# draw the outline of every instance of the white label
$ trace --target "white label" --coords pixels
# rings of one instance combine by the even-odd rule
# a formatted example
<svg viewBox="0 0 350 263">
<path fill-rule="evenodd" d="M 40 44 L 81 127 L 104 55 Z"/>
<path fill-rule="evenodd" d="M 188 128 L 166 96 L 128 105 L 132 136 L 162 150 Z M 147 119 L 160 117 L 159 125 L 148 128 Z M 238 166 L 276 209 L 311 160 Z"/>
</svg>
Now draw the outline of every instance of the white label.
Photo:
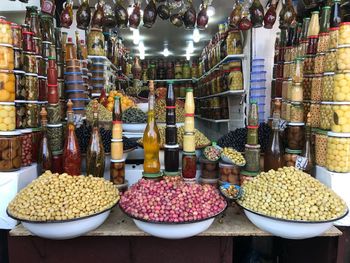
<svg viewBox="0 0 350 263">
<path fill-rule="evenodd" d="M 300 156 L 297 156 L 296 163 L 295 161 L 295 166 L 296 168 L 301 170 L 305 170 L 308 163 L 308 159 L 304 157 Z"/>
</svg>

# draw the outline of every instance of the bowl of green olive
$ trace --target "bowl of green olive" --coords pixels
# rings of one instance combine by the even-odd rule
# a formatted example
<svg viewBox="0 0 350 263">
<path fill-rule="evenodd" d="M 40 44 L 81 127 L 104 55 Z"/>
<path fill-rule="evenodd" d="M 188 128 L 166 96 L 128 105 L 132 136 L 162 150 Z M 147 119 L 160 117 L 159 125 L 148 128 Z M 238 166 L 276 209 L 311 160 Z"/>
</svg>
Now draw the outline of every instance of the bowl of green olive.
<svg viewBox="0 0 350 263">
<path fill-rule="evenodd" d="M 221 153 L 221 158 L 225 163 L 232 164 L 242 167 L 245 166 L 246 162 L 246 161 L 242 154 L 234 149 L 229 147 L 224 147 Z"/>
</svg>

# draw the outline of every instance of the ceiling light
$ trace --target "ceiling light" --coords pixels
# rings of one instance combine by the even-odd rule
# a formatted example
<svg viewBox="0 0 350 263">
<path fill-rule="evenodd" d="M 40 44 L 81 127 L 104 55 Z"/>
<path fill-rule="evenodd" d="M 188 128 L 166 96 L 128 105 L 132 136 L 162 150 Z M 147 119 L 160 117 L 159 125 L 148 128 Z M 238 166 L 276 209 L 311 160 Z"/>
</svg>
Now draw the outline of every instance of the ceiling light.
<svg viewBox="0 0 350 263">
<path fill-rule="evenodd" d="M 187 52 L 186 53 L 186 59 L 189 61 L 191 57 L 191 54 Z"/>
<path fill-rule="evenodd" d="M 133 32 L 133 42 L 136 46 L 137 45 L 140 43 L 140 34 L 139 29 L 134 29 Z"/>
<path fill-rule="evenodd" d="M 140 59 L 143 60 L 145 59 L 145 53 L 143 52 L 144 53 L 140 53 Z"/>
<path fill-rule="evenodd" d="M 198 28 L 195 28 L 193 31 L 193 38 L 192 36 L 194 43 L 198 43 L 200 40 L 200 33 Z"/>
<path fill-rule="evenodd" d="M 163 51 L 163 53 L 164 57 L 168 57 L 170 53 L 167 47 L 165 47 Z"/>
<path fill-rule="evenodd" d="M 188 44 L 188 51 L 191 55 L 194 51 L 194 46 L 193 41 L 189 41 Z"/>
<path fill-rule="evenodd" d="M 145 51 L 145 47 L 143 42 L 140 42 L 138 46 L 138 47 L 141 53 L 142 50 L 144 52 Z"/>
<path fill-rule="evenodd" d="M 132 14 L 134 7 L 131 5 L 129 5 L 127 9 L 127 12 L 129 16 Z"/>
<path fill-rule="evenodd" d="M 215 15 L 215 8 L 213 6 L 209 6 L 207 9 L 207 16 L 210 17 L 211 17 Z"/>
</svg>

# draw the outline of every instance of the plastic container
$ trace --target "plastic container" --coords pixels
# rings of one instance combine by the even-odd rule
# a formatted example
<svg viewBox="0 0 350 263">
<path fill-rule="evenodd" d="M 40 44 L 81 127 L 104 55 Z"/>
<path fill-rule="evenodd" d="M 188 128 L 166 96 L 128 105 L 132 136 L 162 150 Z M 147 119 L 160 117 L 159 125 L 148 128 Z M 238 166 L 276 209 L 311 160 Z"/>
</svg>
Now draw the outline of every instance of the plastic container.
<svg viewBox="0 0 350 263">
<path fill-rule="evenodd" d="M 295 163 L 298 156 L 299 155 L 301 155 L 302 151 L 303 150 L 294 150 L 287 148 L 286 148 L 283 156 L 284 160 L 284 165 L 286 166 L 290 166 L 295 167 Z"/>
<path fill-rule="evenodd" d="M 335 73 L 333 72 L 325 72 L 323 75 L 322 81 L 321 84 L 321 101 L 333 101 L 334 85 L 334 79 Z"/>
<path fill-rule="evenodd" d="M 0 131 L 11 131 L 15 130 L 16 126 L 16 122 L 15 103 L 13 102 L 0 102 L 0 117 L 1 115 L 0 122 Z"/>
<path fill-rule="evenodd" d="M 220 176 L 219 179 L 222 182 L 226 182 L 237 185 L 240 185 L 240 176 L 239 178 L 241 167 L 232 164 L 228 164 L 220 162 L 219 165 Z"/>
<path fill-rule="evenodd" d="M 289 122 L 287 125 L 287 132 L 286 130 L 287 138 L 287 144 L 289 149 L 296 150 L 302 150 L 304 146 L 304 140 L 305 142 L 304 133 L 304 123 L 293 123 Z"/>
<path fill-rule="evenodd" d="M 11 70 L 15 69 L 14 68 L 14 53 L 13 46 L 8 44 L 0 44 L 0 69 Z"/>
<path fill-rule="evenodd" d="M 6 131 L 8 132 L 1 131 L 0 134 L 0 171 L 3 172 L 7 172 L 19 170 L 21 166 L 21 157 L 22 153 L 21 140 L 21 132 L 19 131 Z"/>
<path fill-rule="evenodd" d="M 252 96 L 251 94 L 250 99 L 250 101 L 255 101 L 259 104 L 261 104 L 265 103 L 266 95 Z"/>
<path fill-rule="evenodd" d="M 201 157 L 199 161 L 200 161 L 201 171 L 201 177 L 205 179 L 216 179 L 218 178 L 219 166 L 219 162 L 217 161 L 210 161 L 202 157 Z"/>
<path fill-rule="evenodd" d="M 323 167 L 326 166 L 327 156 L 327 146 L 328 138 L 327 131 L 322 130 L 318 129 L 315 133 L 315 161 L 316 165 L 323 166 Z"/>
<path fill-rule="evenodd" d="M 251 72 L 251 80 L 259 80 L 266 79 L 266 71 L 259 71 L 255 72 Z"/>
<path fill-rule="evenodd" d="M 333 119 L 333 111 L 332 107 L 333 103 L 331 102 L 321 102 L 320 109 L 320 123 L 319 128 L 323 129 L 324 130 L 330 130 L 331 128 L 332 123 Z"/>
<path fill-rule="evenodd" d="M 332 132 L 341 133 L 350 133 L 350 102 L 333 102 L 332 105 L 333 112 L 332 117 L 331 128 Z"/>
<path fill-rule="evenodd" d="M 266 91 L 266 88 L 264 87 L 259 87 L 255 88 L 250 88 L 250 95 L 253 96 L 264 96 Z"/>
<path fill-rule="evenodd" d="M 12 71 L 4 70 L 0 70 L 0 102 L 14 102 L 15 98 L 15 77 Z"/>
<path fill-rule="evenodd" d="M 21 159 L 22 166 L 28 166 L 32 164 L 32 129 L 22 129 L 24 130 L 20 130 L 21 134 L 21 144 L 22 148 Z"/>
<path fill-rule="evenodd" d="M 252 59 L 252 67 L 259 66 L 264 66 L 264 64 L 265 60 L 261 58 L 256 58 Z"/>
<path fill-rule="evenodd" d="M 328 132 L 327 149 L 326 167 L 329 171 L 342 173 L 346 173 L 350 172 L 350 133 L 340 133 Z"/>
<path fill-rule="evenodd" d="M 110 170 L 110 180 L 113 184 L 118 185 L 124 184 L 125 180 L 125 159 L 117 160 L 115 160 L 111 159 Z"/>
<path fill-rule="evenodd" d="M 266 79 L 263 79 L 259 80 L 251 80 L 250 83 L 250 88 L 256 88 L 265 87 L 266 81 Z"/>
</svg>

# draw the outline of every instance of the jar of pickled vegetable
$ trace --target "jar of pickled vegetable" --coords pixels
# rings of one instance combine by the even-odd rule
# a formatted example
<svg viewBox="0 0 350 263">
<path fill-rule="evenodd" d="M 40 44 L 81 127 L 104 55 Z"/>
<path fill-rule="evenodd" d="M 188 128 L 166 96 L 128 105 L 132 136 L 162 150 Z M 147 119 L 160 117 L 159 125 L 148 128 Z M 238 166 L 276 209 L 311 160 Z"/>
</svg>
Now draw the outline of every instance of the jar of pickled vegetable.
<svg viewBox="0 0 350 263">
<path fill-rule="evenodd" d="M 242 90 L 243 88 L 243 76 L 241 70 L 241 68 L 231 68 L 228 77 L 228 89 L 231 90 Z"/>
<path fill-rule="evenodd" d="M 318 36 L 310 36 L 308 37 L 307 54 L 310 55 L 315 55 L 317 53 L 318 39 L 319 41 Z"/>
<path fill-rule="evenodd" d="M 292 48 L 294 47 L 290 46 L 289 47 L 285 47 L 284 59 L 285 63 L 288 63 L 292 61 Z"/>
<path fill-rule="evenodd" d="M 332 105 L 333 113 L 332 117 L 331 128 L 332 132 L 343 133 L 350 133 L 350 102 L 333 102 Z"/>
<path fill-rule="evenodd" d="M 111 159 L 110 170 L 110 180 L 113 184 L 118 185 L 120 185 L 125 183 L 125 159 L 117 160 L 115 160 Z"/>
<path fill-rule="evenodd" d="M 340 70 L 350 70 L 350 45 L 339 45 L 337 50 L 336 53 L 336 57 L 337 69 Z"/>
<path fill-rule="evenodd" d="M 243 54 L 243 48 L 241 36 L 241 32 L 240 31 L 232 30 L 233 31 L 229 31 L 226 39 L 227 51 L 227 55 Z"/>
<path fill-rule="evenodd" d="M 322 80 L 322 75 L 313 75 L 311 85 L 311 101 L 313 101 L 317 102 L 321 101 L 321 97 L 322 87 L 321 88 Z"/>
<path fill-rule="evenodd" d="M 23 45 L 22 45 L 24 53 L 25 52 L 35 52 L 34 43 L 33 36 L 34 38 L 34 33 L 29 31 L 23 31 L 22 33 Z"/>
<path fill-rule="evenodd" d="M 330 130 L 331 128 L 331 127 L 333 116 L 332 102 L 321 102 L 320 109 L 320 123 L 319 128 L 323 129 L 324 130 Z"/>
<path fill-rule="evenodd" d="M 36 74 L 30 73 L 26 73 L 25 76 L 25 85 L 27 93 L 27 97 L 26 100 L 34 101 L 38 99 L 39 90 L 38 81 L 38 75 Z"/>
<path fill-rule="evenodd" d="M 323 67 L 323 71 L 326 72 L 332 72 L 336 71 L 336 49 L 332 49 L 325 53 L 325 57 Z"/>
<path fill-rule="evenodd" d="M 182 70 L 183 78 L 186 79 L 190 79 L 191 77 L 191 69 L 188 62 L 185 62 L 183 65 Z"/>
<path fill-rule="evenodd" d="M 298 57 L 305 57 L 307 52 L 307 48 L 308 42 L 307 40 L 302 40 L 299 45 L 297 55 L 298 53 Z"/>
<path fill-rule="evenodd" d="M 330 35 L 330 39 L 329 48 L 332 49 L 336 49 L 338 47 L 339 31 L 339 27 L 333 27 L 335 28 L 330 28 L 329 31 Z"/>
<path fill-rule="evenodd" d="M 289 121 L 292 122 L 303 122 L 304 120 L 304 111 L 303 104 L 301 103 L 293 103 L 292 101 L 290 109 L 290 117 Z"/>
<path fill-rule="evenodd" d="M 25 77 L 25 72 L 23 71 L 16 71 L 18 70 L 14 71 L 15 82 L 15 86 L 16 100 L 23 100 L 27 97 L 26 93 L 25 84 L 25 80 L 24 75 Z"/>
<path fill-rule="evenodd" d="M 287 103 L 286 101 L 282 101 L 281 110 L 281 118 L 285 120 L 286 120 L 286 113 Z"/>
<path fill-rule="evenodd" d="M 15 103 L 13 102 L 0 102 L 0 131 L 10 131 L 15 130 L 16 126 L 16 120 L 15 107 Z"/>
<path fill-rule="evenodd" d="M 304 123 L 295 123 L 289 122 L 287 125 L 287 133 L 286 131 L 287 137 L 287 142 L 288 148 L 289 148 L 293 150 L 302 150 L 304 145 L 305 138 L 304 137 Z"/>
<path fill-rule="evenodd" d="M 316 56 L 314 55 L 306 55 L 305 60 L 304 58 L 304 63 L 303 67 L 304 71 L 304 74 L 312 74 L 314 73 L 315 63 Z"/>
<path fill-rule="evenodd" d="M 15 69 L 14 68 L 14 55 L 13 46 L 8 44 L 0 44 L 0 69 L 11 70 Z"/>
<path fill-rule="evenodd" d="M 295 84 L 297 83 L 291 85 L 293 86 L 290 87 L 291 91 L 291 101 L 296 102 L 302 102 L 303 100 L 303 86 L 302 88 L 301 84 Z"/>
<path fill-rule="evenodd" d="M 51 150 L 54 151 L 59 151 L 63 150 L 63 125 L 61 124 L 48 124 L 47 127 L 47 134 L 50 147 Z"/>
<path fill-rule="evenodd" d="M 252 145 L 246 144 L 245 147 L 245 156 L 246 164 L 244 169 L 247 171 L 252 172 L 258 172 L 260 169 L 260 145 Z"/>
<path fill-rule="evenodd" d="M 4 19 L 0 19 L 0 33 L 1 31 L 0 38 L 0 43 L 4 44 L 8 44 L 12 45 L 13 43 L 13 37 L 11 27 L 11 22 L 7 21 Z"/>
<path fill-rule="evenodd" d="M 88 49 L 88 54 L 92 56 L 105 56 L 105 48 L 104 50 L 105 41 L 104 36 L 102 32 L 102 29 L 96 28 L 91 28 L 90 32 L 88 35 L 87 47 Z"/>
<path fill-rule="evenodd" d="M 183 69 L 181 64 L 178 60 L 178 62 L 176 62 L 175 67 L 175 79 L 181 79 L 183 78 L 183 74 L 182 69 Z"/>
<path fill-rule="evenodd" d="M 282 99 L 284 100 L 288 100 L 288 91 L 290 90 L 291 93 L 292 84 L 292 80 L 288 79 L 289 80 L 283 80 L 282 85 Z"/>
<path fill-rule="evenodd" d="M 291 77 L 292 75 L 292 70 L 293 62 L 285 62 L 283 68 L 283 78 L 287 79 Z"/>
<path fill-rule="evenodd" d="M 319 35 L 319 39 L 318 43 L 317 52 L 320 53 L 326 52 L 329 48 L 330 42 L 330 34 L 327 32 L 323 33 L 320 33 Z"/>
<path fill-rule="evenodd" d="M 36 57 L 34 53 L 27 52 L 23 52 L 23 71 L 25 71 L 27 73 L 32 73 L 36 74 L 38 71 L 38 67 Z"/>
<path fill-rule="evenodd" d="M 218 177 L 219 168 L 218 161 L 210 161 L 205 158 L 201 157 L 199 161 L 200 161 L 201 171 L 201 176 L 202 178 L 211 179 L 217 179 Z"/>
<path fill-rule="evenodd" d="M 350 44 L 350 22 L 342 22 L 340 25 L 339 32 L 338 45 Z"/>
<path fill-rule="evenodd" d="M 19 70 L 23 68 L 23 57 L 22 50 L 18 48 L 14 48 L 14 69 L 15 69 Z"/>
<path fill-rule="evenodd" d="M 306 100 L 310 100 L 311 98 L 311 93 L 312 83 L 313 75 L 304 75 L 303 80 L 303 99 Z"/>
<path fill-rule="evenodd" d="M 303 103 L 304 111 L 304 120 L 307 120 L 307 116 L 310 111 L 311 102 L 304 101 Z"/>
<path fill-rule="evenodd" d="M 231 184 L 240 185 L 240 181 L 239 177 L 240 173 L 240 167 L 236 165 L 230 164 L 228 164 L 220 162 L 219 165 L 220 172 L 220 176 L 219 178 L 221 182 L 227 182 Z"/>
<path fill-rule="evenodd" d="M 319 74 L 323 73 L 324 63 L 325 57 L 325 53 L 318 53 L 315 58 L 313 73 L 315 74 Z"/>
<path fill-rule="evenodd" d="M 333 97 L 334 101 L 350 101 L 350 71 L 341 71 L 343 72 L 338 72 L 335 74 L 334 81 L 334 90 Z"/>
<path fill-rule="evenodd" d="M 327 72 L 323 74 L 323 75 L 321 87 L 322 87 L 321 94 L 321 100 L 324 101 L 332 101 L 333 99 L 334 81 L 334 77 L 335 73 L 333 72 Z"/>
<path fill-rule="evenodd" d="M 182 178 L 183 176 L 184 180 L 191 181 L 195 181 L 196 175 L 197 162 L 196 153 L 194 152 L 183 152 L 182 161 Z"/>
<path fill-rule="evenodd" d="M 310 106 L 310 125 L 312 128 L 316 128 L 320 126 L 320 104 L 318 103 L 311 103 Z"/>
<path fill-rule="evenodd" d="M 20 138 L 21 132 L 19 131 L 14 131 L 8 132 L 0 131 L 0 171 L 3 172 L 7 172 L 19 170 L 21 166 L 21 159 L 22 149 L 21 136 Z"/>
<path fill-rule="evenodd" d="M 286 108 L 285 119 L 286 121 L 290 121 L 291 117 L 291 103 L 289 102 L 286 103 Z"/>
<path fill-rule="evenodd" d="M 0 102 L 14 102 L 15 98 L 15 77 L 13 73 L 13 71 L 4 70 L 0 70 Z"/>
<path fill-rule="evenodd" d="M 322 166 L 326 166 L 327 154 L 327 142 L 328 140 L 327 131 L 321 130 L 322 129 L 317 129 L 315 135 L 315 161 L 316 165 Z"/>
<path fill-rule="evenodd" d="M 327 149 L 326 168 L 330 171 L 343 173 L 350 172 L 350 133 L 342 133 L 328 132 Z"/>
<path fill-rule="evenodd" d="M 32 164 L 32 129 L 22 129 L 24 130 L 20 130 L 21 134 L 21 141 L 22 149 L 21 158 L 22 166 L 28 166 Z"/>
<path fill-rule="evenodd" d="M 298 156 L 300 156 L 302 152 L 302 150 L 294 150 L 287 148 L 286 147 L 285 152 L 283 157 L 284 159 L 284 165 L 290 167 L 295 167 L 295 164 Z"/>
<path fill-rule="evenodd" d="M 22 31 L 21 26 L 20 26 L 16 24 L 11 24 L 12 38 L 13 41 L 12 44 L 14 47 L 22 49 Z"/>
</svg>

